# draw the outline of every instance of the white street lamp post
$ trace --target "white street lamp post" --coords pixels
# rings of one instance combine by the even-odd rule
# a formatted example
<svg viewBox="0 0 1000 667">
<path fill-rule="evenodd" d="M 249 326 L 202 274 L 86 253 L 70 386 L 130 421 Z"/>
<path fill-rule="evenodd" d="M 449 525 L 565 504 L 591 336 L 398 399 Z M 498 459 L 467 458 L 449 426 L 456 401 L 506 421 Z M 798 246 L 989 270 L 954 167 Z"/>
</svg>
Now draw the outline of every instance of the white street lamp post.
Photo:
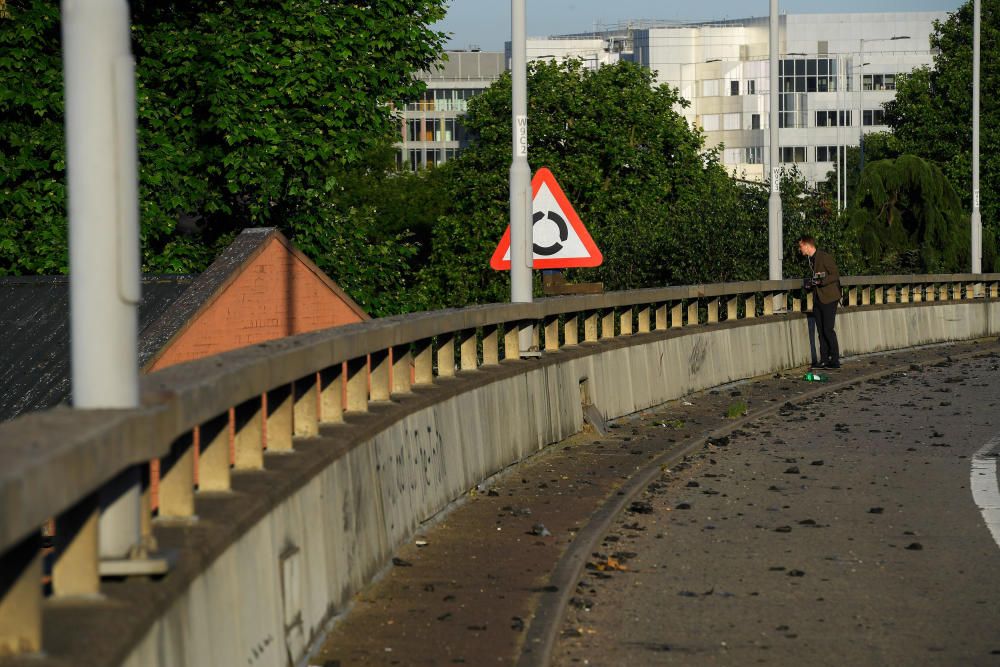
<svg viewBox="0 0 1000 667">
<path fill-rule="evenodd" d="M 532 208 L 530 179 L 531 174 L 528 162 L 526 19 L 526 0 L 511 0 L 511 26 L 512 120 L 512 142 L 513 154 L 510 172 L 510 207 L 511 303 L 532 303 Z M 533 331 L 528 327 L 521 327 L 519 331 L 519 354 L 523 356 L 528 353 L 532 345 Z"/>
<path fill-rule="evenodd" d="M 783 243 L 782 238 L 782 209 L 780 191 L 779 142 L 779 90 L 779 62 L 778 55 L 779 27 L 778 0 L 770 0 L 769 51 L 769 75 L 770 81 L 769 104 L 769 134 L 770 138 L 769 157 L 771 184 L 768 206 L 769 216 L 769 280 L 782 280 Z M 784 303 L 779 304 L 775 302 L 775 309 L 783 309 Z"/>
<path fill-rule="evenodd" d="M 979 181 L 980 135 L 980 42 L 981 0 L 974 0 L 973 71 L 973 135 L 972 158 L 972 196 L 971 237 L 972 273 L 982 273 L 982 225 L 980 211 L 980 185 Z"/>
</svg>

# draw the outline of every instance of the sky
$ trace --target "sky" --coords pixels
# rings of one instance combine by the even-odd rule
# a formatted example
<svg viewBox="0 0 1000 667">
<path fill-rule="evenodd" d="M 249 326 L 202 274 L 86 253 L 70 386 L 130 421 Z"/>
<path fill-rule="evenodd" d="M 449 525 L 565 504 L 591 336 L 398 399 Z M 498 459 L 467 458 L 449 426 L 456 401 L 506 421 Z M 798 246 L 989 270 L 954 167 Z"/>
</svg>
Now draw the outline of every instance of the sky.
<svg viewBox="0 0 1000 667">
<path fill-rule="evenodd" d="M 659 19 L 685 21 L 713 20 L 767 15 L 770 3 L 765 0 L 699 0 L 695 2 L 675 0 L 527 0 L 528 36 L 544 36 L 594 30 L 596 21 L 611 24 L 632 19 Z M 502 51 L 510 36 L 510 3 L 506 0 L 450 0 L 448 14 L 443 21 L 435 25 L 435 29 L 454 34 L 446 46 L 450 49 L 463 49 L 475 46 L 487 51 Z M 953 11 L 963 4 L 963 0 L 843 0 L 831 3 L 814 0 L 779 0 L 779 11 L 785 13 L 929 11 Z"/>
</svg>

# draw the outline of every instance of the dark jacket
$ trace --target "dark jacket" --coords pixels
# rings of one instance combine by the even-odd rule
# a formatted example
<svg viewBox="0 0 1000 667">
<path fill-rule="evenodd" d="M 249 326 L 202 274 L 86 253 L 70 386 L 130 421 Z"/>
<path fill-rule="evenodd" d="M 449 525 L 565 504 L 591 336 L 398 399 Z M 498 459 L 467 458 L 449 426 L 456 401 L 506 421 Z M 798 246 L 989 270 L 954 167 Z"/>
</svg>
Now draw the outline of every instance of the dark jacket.
<svg viewBox="0 0 1000 667">
<path fill-rule="evenodd" d="M 838 269 L 833 256 L 823 250 L 817 249 L 813 256 L 808 259 L 813 274 L 826 273 L 819 286 L 815 288 L 816 297 L 821 303 L 826 304 L 840 300 L 842 296 Z"/>
</svg>

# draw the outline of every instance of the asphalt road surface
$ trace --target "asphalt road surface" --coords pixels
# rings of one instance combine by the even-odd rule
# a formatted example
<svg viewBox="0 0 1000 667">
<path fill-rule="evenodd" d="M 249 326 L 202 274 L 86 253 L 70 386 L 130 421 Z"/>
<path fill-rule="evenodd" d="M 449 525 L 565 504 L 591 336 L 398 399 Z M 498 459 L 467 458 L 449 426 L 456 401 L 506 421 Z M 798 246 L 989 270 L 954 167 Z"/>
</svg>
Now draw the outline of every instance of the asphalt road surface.
<svg viewBox="0 0 1000 667">
<path fill-rule="evenodd" d="M 872 380 L 744 425 L 726 441 L 711 446 L 663 475 L 642 494 L 642 504 L 618 517 L 589 562 L 570 603 L 553 656 L 554 665 L 1000 665 L 1000 550 L 970 489 L 974 456 L 980 452 L 979 485 L 996 489 L 996 458 L 993 453 L 1000 430 L 1000 359 L 995 357 L 910 366 L 906 372 Z M 753 384 L 728 390 L 734 401 L 754 391 Z M 672 417 L 683 421 L 684 410 L 698 407 L 678 404 Z"/>
</svg>

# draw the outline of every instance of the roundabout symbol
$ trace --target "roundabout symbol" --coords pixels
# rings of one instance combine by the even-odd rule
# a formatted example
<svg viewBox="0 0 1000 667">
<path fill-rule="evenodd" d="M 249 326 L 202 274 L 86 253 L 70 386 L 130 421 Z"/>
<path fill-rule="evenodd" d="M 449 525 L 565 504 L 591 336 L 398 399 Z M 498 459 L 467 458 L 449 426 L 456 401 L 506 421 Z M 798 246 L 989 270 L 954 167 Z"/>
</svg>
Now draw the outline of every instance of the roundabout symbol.
<svg viewBox="0 0 1000 667">
<path fill-rule="evenodd" d="M 547 215 L 541 211 L 536 211 L 533 216 L 533 226 L 547 217 L 555 223 L 559 230 L 559 242 L 555 242 L 548 246 L 541 246 L 537 243 L 533 243 L 533 250 L 534 254 L 544 256 L 550 256 L 559 252 L 568 238 L 569 230 L 565 220 L 557 213 L 549 210 Z"/>
</svg>

